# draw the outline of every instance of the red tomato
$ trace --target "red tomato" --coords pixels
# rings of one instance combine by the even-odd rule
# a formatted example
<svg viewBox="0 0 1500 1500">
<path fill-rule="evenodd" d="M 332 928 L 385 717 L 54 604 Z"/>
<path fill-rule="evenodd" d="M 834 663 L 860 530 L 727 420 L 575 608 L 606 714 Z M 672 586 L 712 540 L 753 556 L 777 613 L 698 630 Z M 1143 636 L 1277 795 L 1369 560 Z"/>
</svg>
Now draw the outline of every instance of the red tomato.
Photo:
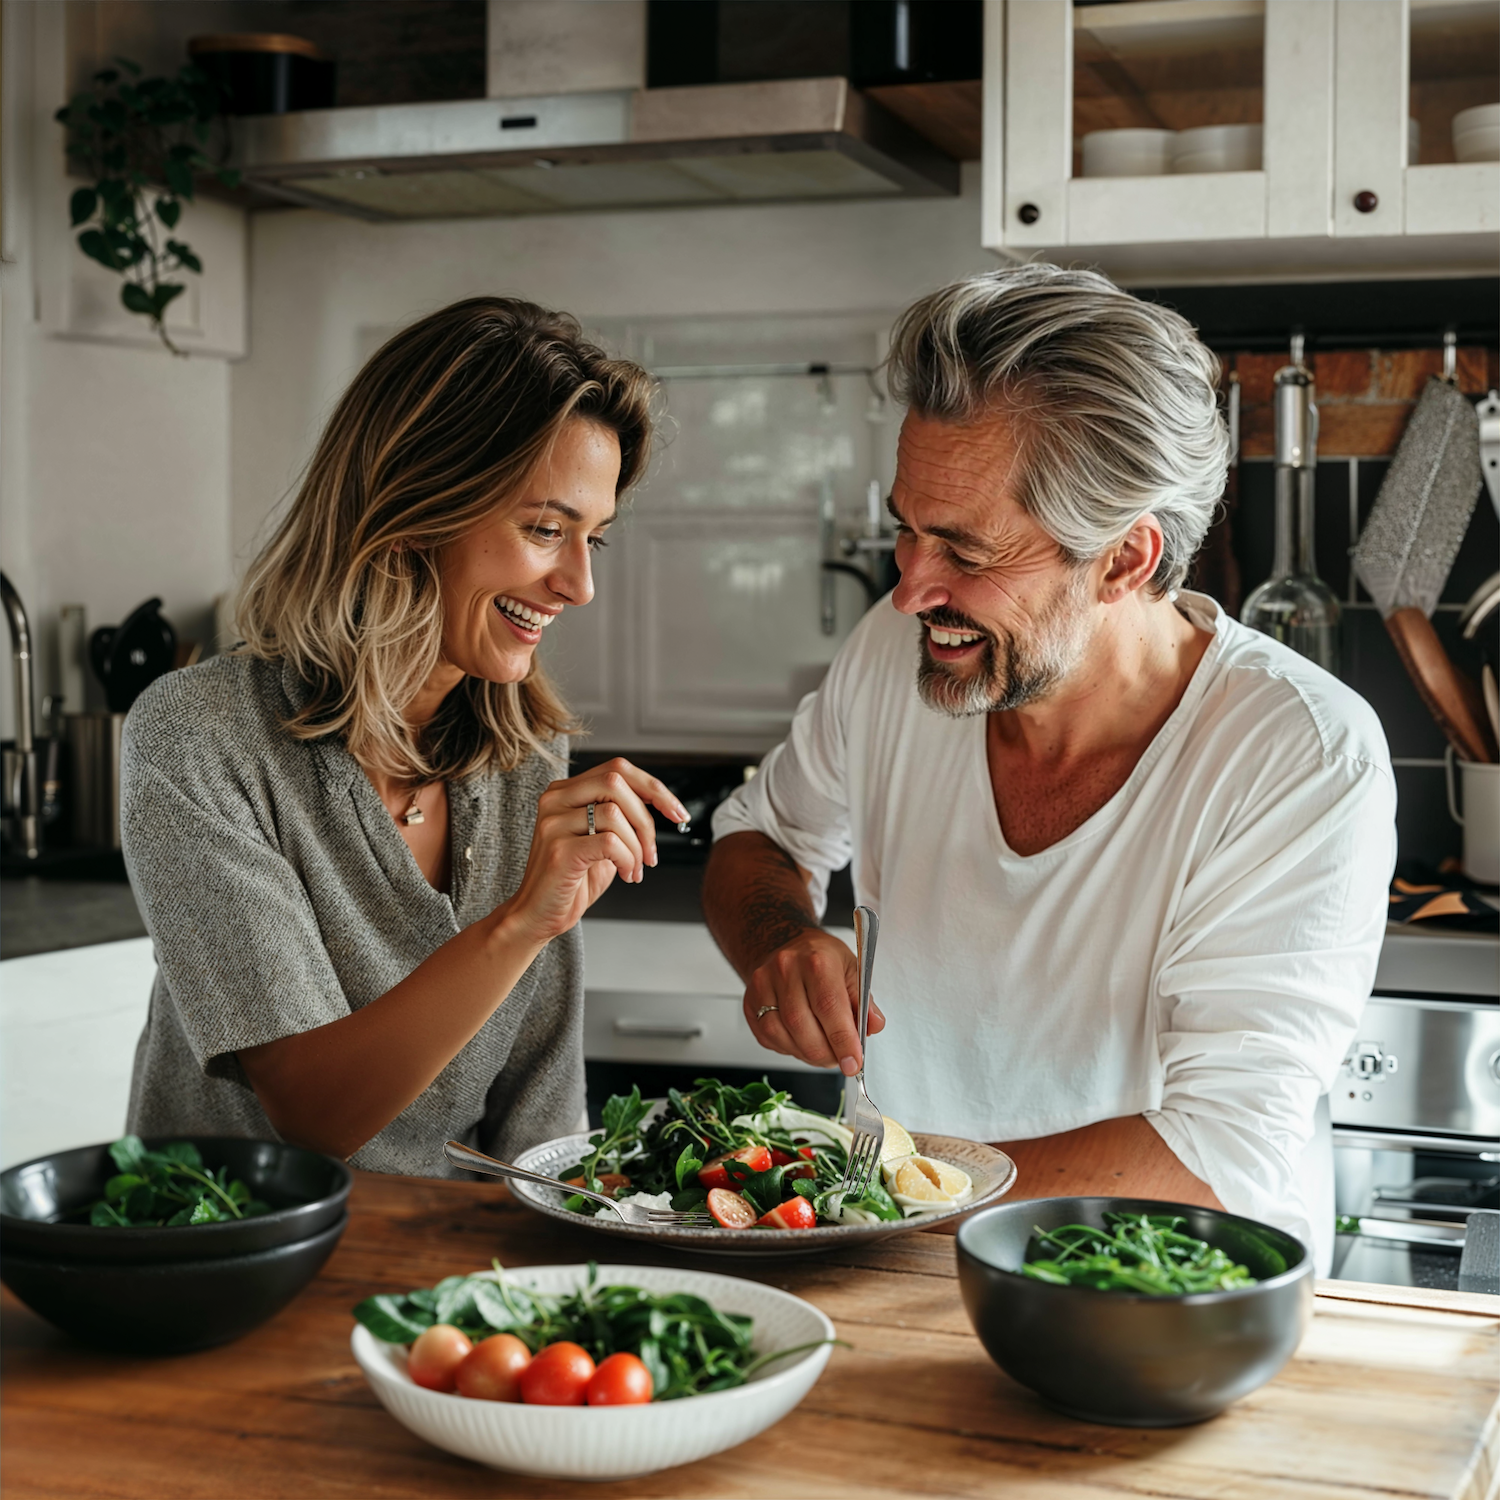
<svg viewBox="0 0 1500 1500">
<path fill-rule="evenodd" d="M 728 1171 L 724 1164 L 728 1159 L 742 1162 L 752 1172 L 758 1173 L 770 1170 L 773 1164 L 773 1158 L 770 1149 L 762 1145 L 752 1145 L 712 1159 L 698 1172 L 698 1180 L 702 1186 L 711 1190 L 731 1188 L 733 1184 Z"/>
<path fill-rule="evenodd" d="M 510 1333 L 499 1333 L 486 1338 L 476 1345 L 457 1367 L 455 1384 L 459 1394 L 467 1398 L 505 1402 L 521 1401 L 520 1378 L 533 1357 L 523 1341 Z"/>
<path fill-rule="evenodd" d="M 630 1187 L 630 1180 L 628 1176 L 615 1173 L 603 1173 L 598 1175 L 599 1191 L 606 1196 L 615 1197 L 622 1191 Z M 583 1175 L 579 1174 L 564 1180 L 565 1184 L 573 1187 L 586 1188 L 587 1184 Z"/>
<path fill-rule="evenodd" d="M 593 1359 L 582 1347 L 573 1342 L 563 1341 L 543 1347 L 532 1359 L 519 1378 L 521 1397 L 524 1403 L 558 1406 L 584 1405 L 586 1390 L 596 1368 Z"/>
<path fill-rule="evenodd" d="M 721 1227 L 736 1229 L 750 1228 L 756 1221 L 756 1211 L 741 1194 L 725 1188 L 716 1188 L 709 1191 L 707 1202 L 708 1211 Z"/>
<path fill-rule="evenodd" d="M 589 1406 L 612 1406 L 650 1403 L 653 1393 L 653 1381 L 649 1369 L 635 1354 L 621 1352 L 609 1356 L 599 1364 L 587 1385 L 586 1400 Z"/>
<path fill-rule="evenodd" d="M 815 1227 L 816 1215 L 812 1204 L 808 1199 L 799 1195 L 790 1199 L 763 1215 L 758 1221 L 759 1225 L 780 1229 L 810 1229 Z"/>
<path fill-rule="evenodd" d="M 469 1338 L 452 1325 L 438 1324 L 425 1330 L 413 1343 L 408 1354 L 408 1371 L 414 1383 L 425 1388 L 443 1392 L 454 1392 L 458 1367 L 474 1347 Z"/>
<path fill-rule="evenodd" d="M 806 1162 L 813 1162 L 815 1155 L 814 1148 L 808 1145 L 798 1146 L 797 1156 L 795 1157 L 777 1148 L 771 1148 L 772 1166 L 783 1166 L 791 1164 L 799 1157 Z"/>
</svg>

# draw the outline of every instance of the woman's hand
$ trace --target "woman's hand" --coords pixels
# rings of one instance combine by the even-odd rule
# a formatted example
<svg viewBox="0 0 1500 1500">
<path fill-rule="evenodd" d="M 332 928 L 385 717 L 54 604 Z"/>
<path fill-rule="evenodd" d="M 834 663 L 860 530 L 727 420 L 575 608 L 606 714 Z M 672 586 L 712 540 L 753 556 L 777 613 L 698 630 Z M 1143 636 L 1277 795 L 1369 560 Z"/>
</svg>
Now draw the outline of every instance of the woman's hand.
<svg viewBox="0 0 1500 1500">
<path fill-rule="evenodd" d="M 573 927 L 618 874 L 629 883 L 642 880 L 645 867 L 657 865 L 655 829 L 650 810 L 654 806 L 674 823 L 686 823 L 689 815 L 675 795 L 661 782 L 620 757 L 571 778 L 551 783 L 540 797 L 531 850 L 519 889 L 495 914 L 511 928 L 539 946 Z M 587 808 L 594 806 L 594 834 L 589 834 Z"/>
</svg>

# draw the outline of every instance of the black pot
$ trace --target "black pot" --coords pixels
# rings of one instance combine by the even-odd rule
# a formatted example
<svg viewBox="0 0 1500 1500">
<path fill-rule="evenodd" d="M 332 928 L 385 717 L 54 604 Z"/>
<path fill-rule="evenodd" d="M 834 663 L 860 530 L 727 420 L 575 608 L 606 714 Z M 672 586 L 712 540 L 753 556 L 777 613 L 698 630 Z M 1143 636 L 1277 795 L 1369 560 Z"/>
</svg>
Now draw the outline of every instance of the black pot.
<svg viewBox="0 0 1500 1500">
<path fill-rule="evenodd" d="M 956 1235 L 959 1279 L 966 1311 L 987 1352 L 1007 1374 L 1068 1415 L 1121 1427 L 1166 1427 L 1205 1420 L 1274 1377 L 1297 1348 L 1312 1312 L 1311 1258 L 1299 1240 L 1276 1229 L 1227 1213 L 1179 1204 L 1102 1197 L 1025 1200 L 994 1206 L 963 1223 Z M 1102 1227 L 1104 1212 L 1179 1213 L 1186 1232 L 1222 1249 L 1260 1280 L 1241 1290 L 1177 1296 L 1152 1296 L 1047 1284 L 1019 1273 L 1032 1232 L 1077 1222 Z"/>
<path fill-rule="evenodd" d="M 61 1261 L 6 1252 L 0 1263 L 0 1280 L 33 1311 L 68 1334 L 97 1347 L 130 1354 L 178 1354 L 220 1345 L 242 1336 L 277 1313 L 311 1281 L 329 1257 L 345 1227 L 348 1215 L 340 1215 L 334 1224 L 311 1237 L 251 1253 L 206 1260 L 178 1260 L 156 1265 Z M 208 1230 L 210 1226 L 178 1231 L 187 1234 Z"/>
<path fill-rule="evenodd" d="M 87 1223 L 87 1210 L 103 1195 L 106 1182 L 117 1170 L 104 1144 L 47 1155 L 0 1172 L 0 1245 L 7 1263 L 14 1256 L 46 1258 L 70 1264 L 158 1265 L 242 1256 L 309 1240 L 343 1221 L 353 1178 L 346 1164 L 332 1157 L 283 1143 L 230 1137 L 189 1137 L 210 1169 L 227 1166 L 231 1177 L 244 1180 L 254 1196 L 272 1205 L 271 1214 L 228 1223 L 162 1228 L 95 1227 Z M 145 1143 L 155 1148 L 180 1137 L 151 1137 Z"/>
</svg>

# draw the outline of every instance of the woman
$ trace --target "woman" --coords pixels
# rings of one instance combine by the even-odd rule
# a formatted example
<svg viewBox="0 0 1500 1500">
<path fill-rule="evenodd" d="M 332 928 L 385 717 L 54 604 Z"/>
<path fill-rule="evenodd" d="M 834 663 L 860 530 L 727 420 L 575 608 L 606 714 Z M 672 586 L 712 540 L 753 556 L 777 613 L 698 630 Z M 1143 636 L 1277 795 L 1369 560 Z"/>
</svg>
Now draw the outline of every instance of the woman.
<svg viewBox="0 0 1500 1500">
<path fill-rule="evenodd" d="M 160 964 L 133 1075 L 128 1128 L 139 1133 L 277 1136 L 380 1170 L 450 1176 L 440 1149 L 450 1136 L 503 1156 L 577 1127 L 583 1106 L 581 916 L 615 876 L 636 882 L 656 859 L 651 807 L 680 823 L 687 813 L 662 784 L 622 760 L 562 781 L 570 717 L 533 657 L 545 627 L 592 598 L 591 557 L 648 457 L 649 377 L 583 341 L 574 320 L 513 299 L 473 298 L 425 318 L 390 340 L 360 372 L 332 415 L 290 513 L 247 575 L 239 615 L 245 641 L 234 653 L 162 679 L 138 700 L 126 727 L 121 832 L 133 884 Z"/>
</svg>

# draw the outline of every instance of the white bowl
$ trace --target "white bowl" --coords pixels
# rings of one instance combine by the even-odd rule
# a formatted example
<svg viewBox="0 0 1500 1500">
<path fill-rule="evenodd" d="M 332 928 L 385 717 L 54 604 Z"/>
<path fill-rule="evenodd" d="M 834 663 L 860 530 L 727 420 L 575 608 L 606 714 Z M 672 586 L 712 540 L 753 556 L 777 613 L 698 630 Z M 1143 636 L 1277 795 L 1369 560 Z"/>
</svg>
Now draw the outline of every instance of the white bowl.
<svg viewBox="0 0 1500 1500">
<path fill-rule="evenodd" d="M 1459 112 L 1452 121 L 1452 134 L 1455 159 L 1459 162 L 1483 162 L 1500 160 L 1500 104 L 1478 106 Z"/>
<path fill-rule="evenodd" d="M 1257 123 L 1198 127 L 1177 132 L 1172 150 L 1171 169 L 1172 173 L 1198 173 L 1260 170 L 1262 163 L 1262 126 Z"/>
<path fill-rule="evenodd" d="M 595 1480 L 631 1478 L 705 1458 L 749 1440 L 791 1412 L 822 1374 L 832 1349 L 828 1344 L 761 1369 L 744 1387 L 635 1407 L 565 1408 L 484 1401 L 430 1391 L 414 1384 L 407 1373 L 405 1348 L 382 1343 L 358 1324 L 351 1339 L 352 1352 L 381 1404 L 410 1431 L 442 1449 L 493 1467 L 536 1477 Z M 702 1296 L 721 1311 L 748 1315 L 754 1320 L 753 1351 L 758 1354 L 835 1337 L 834 1325 L 822 1312 L 798 1297 L 748 1280 L 713 1273 L 638 1266 L 600 1265 L 599 1285 L 629 1284 L 657 1293 L 686 1292 Z M 553 1295 L 578 1289 L 587 1282 L 587 1265 L 520 1268 L 505 1273 L 519 1285 Z"/>
<path fill-rule="evenodd" d="M 1082 176 L 1088 178 L 1166 175 L 1176 132 L 1164 129 L 1127 128 L 1089 132 L 1082 138 Z"/>
</svg>

